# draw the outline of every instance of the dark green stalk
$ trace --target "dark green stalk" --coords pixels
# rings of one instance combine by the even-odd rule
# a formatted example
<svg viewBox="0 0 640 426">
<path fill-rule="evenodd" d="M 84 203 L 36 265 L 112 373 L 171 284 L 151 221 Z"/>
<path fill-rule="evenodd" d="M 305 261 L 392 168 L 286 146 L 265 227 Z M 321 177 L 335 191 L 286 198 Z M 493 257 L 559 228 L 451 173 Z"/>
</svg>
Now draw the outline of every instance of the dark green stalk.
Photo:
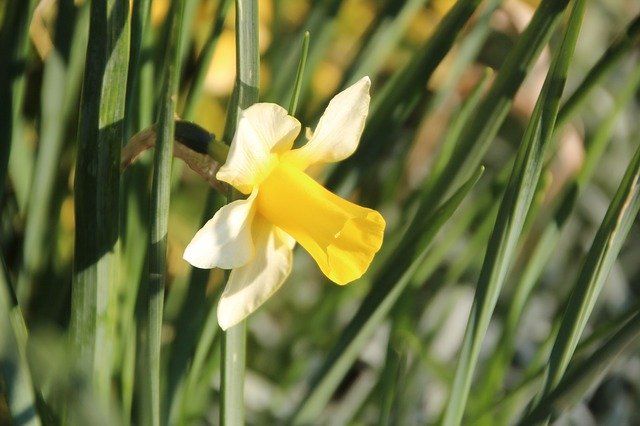
<svg viewBox="0 0 640 426">
<path fill-rule="evenodd" d="M 137 122 L 131 127 L 138 130 L 143 129 L 154 123 L 154 109 L 156 97 L 156 65 L 153 59 L 157 36 L 151 25 L 145 25 L 145 31 L 141 33 L 141 45 L 139 70 L 138 92 L 135 105 L 137 105 Z M 140 15 L 137 19 L 136 25 L 140 25 L 144 19 L 144 14 L 150 11 L 139 10 Z"/>
<path fill-rule="evenodd" d="M 112 292 L 118 272 L 118 261 L 117 254 L 119 217 L 120 153 L 123 142 L 125 98 L 129 50 L 129 2 L 125 0 L 97 0 L 91 3 L 90 16 L 90 29 L 81 101 L 75 181 L 75 215 L 76 221 L 75 254 L 72 284 L 71 336 L 79 366 L 86 370 L 96 392 L 103 403 L 109 400 L 112 362 L 114 312 L 118 310 Z"/>
<path fill-rule="evenodd" d="M 171 22 L 171 30 L 165 57 L 163 83 L 158 116 L 157 139 L 155 149 L 153 175 L 150 206 L 150 229 L 148 255 L 148 279 L 141 293 L 146 307 L 146 315 L 141 332 L 147 345 L 143 348 L 146 380 L 142 384 L 143 402 L 143 423 L 155 426 L 167 423 L 165 419 L 161 419 L 161 397 L 160 374 L 161 336 L 165 287 L 166 283 L 166 262 L 167 238 L 171 182 L 171 170 L 173 155 L 174 127 L 174 119 L 181 67 L 181 41 L 184 7 L 184 1 L 178 1 L 172 9 Z"/>
</svg>

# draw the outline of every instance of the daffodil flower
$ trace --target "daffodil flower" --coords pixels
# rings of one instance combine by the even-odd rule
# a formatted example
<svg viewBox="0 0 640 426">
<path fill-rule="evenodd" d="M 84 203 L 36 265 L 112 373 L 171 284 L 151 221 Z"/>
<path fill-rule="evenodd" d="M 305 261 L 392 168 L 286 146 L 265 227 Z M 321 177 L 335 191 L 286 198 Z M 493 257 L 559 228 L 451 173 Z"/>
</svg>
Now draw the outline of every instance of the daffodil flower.
<svg viewBox="0 0 640 426">
<path fill-rule="evenodd" d="M 291 149 L 302 125 L 281 106 L 270 103 L 257 103 L 242 111 L 226 162 L 217 173 L 217 179 L 228 183 L 249 197 L 223 206 L 196 234 L 184 252 L 184 258 L 195 267 L 232 269 L 219 303 L 217 312 L 219 325 L 224 329 L 236 324 L 258 308 L 282 285 L 292 269 L 292 250 L 296 241 L 310 254 L 326 276 L 336 284 L 346 284 L 362 276 L 382 244 L 385 221 L 377 211 L 358 206 L 331 193 L 304 172 L 311 164 L 341 161 L 351 155 L 357 147 L 369 108 L 369 78 L 365 77 L 332 99 L 313 133 L 303 147 Z"/>
</svg>

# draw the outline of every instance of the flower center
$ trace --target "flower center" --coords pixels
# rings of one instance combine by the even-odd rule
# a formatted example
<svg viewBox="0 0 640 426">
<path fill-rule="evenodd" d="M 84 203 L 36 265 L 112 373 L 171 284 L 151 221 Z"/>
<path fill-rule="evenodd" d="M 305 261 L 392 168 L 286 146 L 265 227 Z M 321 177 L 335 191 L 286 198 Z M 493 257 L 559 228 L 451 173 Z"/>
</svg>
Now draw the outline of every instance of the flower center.
<svg viewBox="0 0 640 426">
<path fill-rule="evenodd" d="M 385 221 L 377 211 L 362 207 L 345 200 L 327 190 L 299 169 L 285 162 L 279 162 L 260 185 L 257 200 L 257 213 L 289 234 L 308 251 L 328 278 L 339 284 L 345 284 L 358 278 L 366 271 L 374 255 L 379 249 L 382 243 Z"/>
</svg>

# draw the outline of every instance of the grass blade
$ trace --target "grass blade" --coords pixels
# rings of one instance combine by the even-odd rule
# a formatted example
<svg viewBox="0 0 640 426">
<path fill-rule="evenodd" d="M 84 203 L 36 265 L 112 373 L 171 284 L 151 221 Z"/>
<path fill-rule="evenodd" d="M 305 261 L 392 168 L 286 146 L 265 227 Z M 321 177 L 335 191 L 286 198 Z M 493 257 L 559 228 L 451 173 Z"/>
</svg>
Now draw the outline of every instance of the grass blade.
<svg viewBox="0 0 640 426">
<path fill-rule="evenodd" d="M 535 406 L 519 423 L 524 424 L 531 424 L 541 421 L 546 417 L 565 411 L 575 404 L 593 384 L 602 378 L 613 361 L 635 340 L 640 336 L 640 312 L 636 312 L 618 331 L 600 345 L 593 354 L 569 370 L 554 389 Z"/>
<path fill-rule="evenodd" d="M 496 10 L 504 2 L 501 0 L 492 0 L 483 4 L 483 8 L 476 19 L 473 26 L 459 43 L 458 50 L 454 62 L 451 66 L 451 70 L 446 79 L 433 95 L 433 98 L 429 99 L 428 111 L 434 111 L 441 107 L 446 98 L 449 97 L 459 83 L 464 73 L 479 54 L 492 30 L 491 24 L 491 20 Z"/>
<path fill-rule="evenodd" d="M 386 268 L 375 278 L 370 292 L 363 301 L 358 311 L 344 330 L 339 340 L 327 356 L 323 364 L 310 381 L 307 392 L 295 411 L 291 421 L 295 424 L 306 424 L 312 421 L 322 410 L 365 344 L 376 329 L 385 319 L 387 315 L 405 289 L 412 281 L 413 274 L 419 269 L 430 249 L 430 243 L 440 229 L 459 205 L 482 174 L 483 169 L 479 168 L 476 172 L 453 196 L 426 218 L 418 216 L 408 229 L 406 242 L 387 263 L 390 267 Z"/>
<path fill-rule="evenodd" d="M 184 2 L 177 2 L 171 10 L 171 30 L 166 53 L 161 100 L 159 107 L 159 113 L 150 206 L 150 227 L 148 257 L 148 275 L 141 292 L 145 310 L 140 332 L 143 342 L 143 362 L 142 406 L 143 424 L 158 426 L 167 422 L 161 419 L 161 396 L 160 375 L 161 333 L 163 316 L 164 294 L 167 276 L 166 265 L 168 223 L 171 181 L 171 169 L 173 156 L 174 122 L 181 66 L 181 41 L 184 7 Z"/>
<path fill-rule="evenodd" d="M 304 33 L 302 44 L 300 60 L 297 71 L 294 84 L 294 88 L 288 110 L 288 114 L 295 117 L 302 86 L 302 81 L 304 74 L 307 59 L 309 48 L 309 39 L 310 35 L 308 31 Z"/>
<path fill-rule="evenodd" d="M 585 102 L 592 91 L 609 73 L 621 59 L 625 58 L 630 51 L 636 46 L 640 40 L 640 15 L 637 15 L 628 26 L 625 32 L 609 47 L 595 65 L 589 71 L 587 75 L 578 87 L 563 104 L 558 115 L 557 126 L 560 127 L 574 115 Z"/>
<path fill-rule="evenodd" d="M 490 397 L 494 394 L 490 389 L 496 389 L 506 372 L 505 367 L 513 353 L 514 343 L 520 319 L 530 295 L 551 256 L 560 238 L 560 233 L 574 208 L 582 188 L 589 182 L 594 168 L 606 147 L 616 122 L 622 110 L 636 91 L 640 85 L 640 66 L 637 66 L 626 85 L 622 88 L 616 98 L 614 107 L 604 120 L 588 145 L 584 165 L 576 179 L 565 192 L 555 209 L 552 221 L 546 227 L 538 239 L 527 264 L 520 276 L 506 318 L 505 326 L 500 339 L 502 343 L 496 353 L 491 356 L 490 366 L 486 369 L 487 377 L 483 382 L 482 390 L 478 393 Z"/>
<path fill-rule="evenodd" d="M 579 0 L 574 7 L 563 42 L 555 56 L 543 88 L 524 136 L 524 140 L 518 152 L 512 173 L 499 209 L 495 226 L 486 252 L 457 366 L 455 377 L 442 423 L 446 425 L 457 425 L 462 421 L 474 371 L 487 328 L 508 270 L 515 255 L 515 249 L 538 183 L 542 167 L 545 151 L 551 139 L 570 60 L 573 54 L 584 10 L 584 2 Z"/>
<path fill-rule="evenodd" d="M 640 208 L 640 146 L 630 163 L 589 250 L 572 292 L 557 336 L 551 353 L 545 375 L 544 387 L 542 391 L 542 398 L 546 397 L 559 383 L 566 371 L 601 289 Z"/>
<path fill-rule="evenodd" d="M 188 283 L 187 293 L 183 307 L 177 319 L 176 328 L 180 331 L 177 335 L 169 358 L 169 376 L 167 388 L 167 396 L 170 406 L 169 418 L 173 421 L 177 418 L 184 419 L 187 401 L 191 392 L 193 392 L 196 379 L 201 376 L 202 357 L 207 354 L 218 329 L 215 316 L 216 304 L 210 305 L 210 299 L 206 295 L 206 289 L 211 271 L 192 268 Z M 223 0 L 218 6 L 215 22 L 196 65 L 196 72 L 188 92 L 183 115 L 186 120 L 191 119 L 201 95 L 201 89 L 220 35 L 223 29 L 224 21 L 231 4 L 231 0 Z M 200 223 L 202 227 L 212 215 L 221 206 L 219 193 L 211 189 L 208 194 Z M 225 140 L 230 141 L 233 135 L 230 130 L 225 129 Z M 193 357 L 191 368 L 186 370 Z M 231 127 L 235 128 L 235 123 L 229 122 Z"/>
<path fill-rule="evenodd" d="M 331 36 L 332 31 L 341 2 L 337 0 L 324 0 L 316 3 L 317 7 L 313 8 L 306 21 L 302 26 L 298 36 L 294 37 L 292 42 L 279 46 L 273 46 L 279 49 L 273 53 L 274 58 L 272 62 L 278 64 L 278 72 L 274 75 L 267 92 L 264 96 L 264 100 L 284 106 L 291 97 L 291 83 L 295 78 L 299 59 L 296 43 L 304 37 L 304 33 L 308 32 L 314 36 L 310 44 L 308 57 L 310 70 L 314 70 L 317 63 L 328 46 L 328 40 Z M 303 94 L 308 86 L 310 79 L 309 74 L 301 82 Z"/>
<path fill-rule="evenodd" d="M 472 90 L 467 99 L 460 109 L 452 118 L 445 137 L 441 145 L 431 170 L 431 177 L 426 185 L 432 184 L 436 181 L 438 177 L 443 171 L 448 163 L 449 163 L 457 142 L 463 130 L 468 123 L 473 111 L 475 111 L 483 93 L 487 85 L 487 81 L 491 74 L 487 69 L 482 77 Z"/>
<path fill-rule="evenodd" d="M 90 29 L 81 102 L 75 182 L 75 213 L 76 221 L 75 256 L 72 286 L 72 303 L 71 334 L 76 356 L 80 363 L 89 373 L 95 390 L 104 404 L 110 395 L 110 380 L 112 364 L 113 315 L 117 308 L 112 293 L 118 266 L 117 254 L 119 218 L 119 190 L 120 172 L 119 168 L 120 152 L 123 141 L 124 106 L 129 50 L 129 5 L 125 0 L 92 1 L 90 12 Z"/>
</svg>

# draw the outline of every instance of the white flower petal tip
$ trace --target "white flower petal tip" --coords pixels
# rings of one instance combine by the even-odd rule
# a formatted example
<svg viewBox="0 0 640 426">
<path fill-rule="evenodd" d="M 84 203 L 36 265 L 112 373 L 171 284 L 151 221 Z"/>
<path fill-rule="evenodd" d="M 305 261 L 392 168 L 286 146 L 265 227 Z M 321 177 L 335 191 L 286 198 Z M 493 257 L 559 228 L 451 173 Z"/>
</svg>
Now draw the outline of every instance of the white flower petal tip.
<svg viewBox="0 0 640 426">
<path fill-rule="evenodd" d="M 370 99 L 369 91 L 371 84 L 369 77 L 364 77 L 334 97 L 329 104 L 307 144 L 286 154 L 286 160 L 303 169 L 312 164 L 320 162 L 324 163 L 341 161 L 353 154 L 357 147 L 364 128 L 369 109 Z"/>
<path fill-rule="evenodd" d="M 196 234 L 185 250 L 183 257 L 189 264 L 202 269 L 210 269 L 216 267 L 229 269 L 244 265 L 254 257 L 254 247 L 251 230 L 251 225 L 255 212 L 255 205 L 254 201 L 257 195 L 255 190 L 248 199 L 235 201 L 219 209 L 215 214 Z"/>
<path fill-rule="evenodd" d="M 282 239 L 281 233 L 273 226 L 264 220 L 256 218 L 253 227 L 256 251 L 254 259 L 244 266 L 234 269 L 230 275 L 227 285 L 219 302 L 217 310 L 217 316 L 220 327 L 225 330 L 237 324 L 257 309 L 280 288 L 292 270 L 292 252 L 288 241 Z"/>
</svg>

